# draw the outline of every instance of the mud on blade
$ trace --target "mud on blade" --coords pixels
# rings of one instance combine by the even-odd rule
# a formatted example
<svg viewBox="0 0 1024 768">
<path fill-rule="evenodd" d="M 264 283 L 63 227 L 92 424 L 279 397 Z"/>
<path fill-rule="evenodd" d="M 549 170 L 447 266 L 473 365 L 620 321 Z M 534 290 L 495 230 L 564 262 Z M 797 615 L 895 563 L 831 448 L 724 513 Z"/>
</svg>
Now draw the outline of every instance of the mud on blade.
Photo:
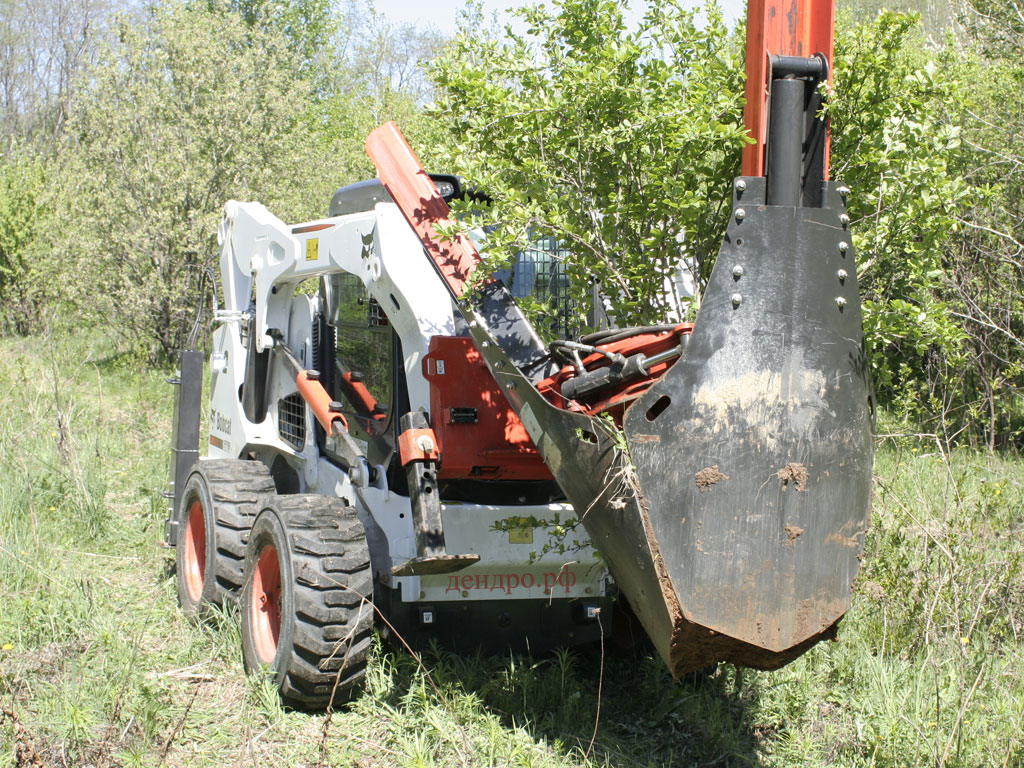
<svg viewBox="0 0 1024 768">
<path fill-rule="evenodd" d="M 761 668 L 779 667 L 824 637 L 849 608 L 867 523 L 872 465 L 872 395 L 864 347 L 854 257 L 848 232 L 840 220 L 844 205 L 833 184 L 826 184 L 824 208 L 764 206 L 764 178 L 746 178 L 733 203 L 733 215 L 685 355 L 628 410 L 624 424 L 653 551 L 662 564 L 661 594 L 675 620 L 667 661 L 676 674 L 719 659 Z"/>
</svg>

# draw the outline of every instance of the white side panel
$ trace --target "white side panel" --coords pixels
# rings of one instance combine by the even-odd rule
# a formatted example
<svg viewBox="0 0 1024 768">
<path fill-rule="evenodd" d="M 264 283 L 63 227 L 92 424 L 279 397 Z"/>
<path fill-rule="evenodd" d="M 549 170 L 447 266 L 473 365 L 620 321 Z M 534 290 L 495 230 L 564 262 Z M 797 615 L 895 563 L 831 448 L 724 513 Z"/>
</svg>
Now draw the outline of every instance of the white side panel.
<svg viewBox="0 0 1024 768">
<path fill-rule="evenodd" d="M 239 327 L 244 320 L 237 319 L 226 322 L 214 332 L 210 366 L 211 380 L 209 454 L 210 458 L 238 458 L 247 446 L 264 446 L 284 454 L 301 455 L 307 463 L 315 465 L 316 450 L 313 440 L 312 417 L 307 408 L 307 425 L 305 445 L 301 451 L 280 439 L 277 421 L 277 404 L 280 399 L 296 391 L 295 382 L 281 366 L 275 366 L 268 391 L 267 417 L 257 425 L 246 419 L 239 397 L 239 390 L 245 376 L 247 349 L 242 345 Z M 308 338 L 310 334 L 312 310 L 309 297 L 297 297 L 297 326 L 304 329 L 295 336 Z M 316 487 L 315 466 L 311 474 L 308 470 L 303 482 L 309 487 Z"/>
<path fill-rule="evenodd" d="M 546 527 L 531 527 L 525 519 L 551 520 L 557 515 L 563 525 L 573 523 L 576 517 L 570 504 L 506 507 L 450 503 L 443 505 L 442 511 L 447 551 L 455 553 L 480 555 L 480 563 L 453 574 L 419 578 L 420 599 L 428 601 L 567 598 L 596 597 L 605 595 L 606 570 L 591 546 L 579 546 L 579 540 L 587 541 L 587 534 L 580 526 L 559 542 Z M 500 522 L 519 517 L 523 525 L 507 531 L 497 530 Z"/>
<path fill-rule="evenodd" d="M 213 348 L 210 359 L 211 393 L 209 419 L 209 457 L 214 458 L 236 458 L 247 443 L 257 439 L 262 430 L 256 425 L 252 425 L 244 416 L 238 396 L 238 390 L 245 377 L 246 350 L 241 343 L 237 320 L 225 324 L 215 330 L 213 337 Z"/>
</svg>

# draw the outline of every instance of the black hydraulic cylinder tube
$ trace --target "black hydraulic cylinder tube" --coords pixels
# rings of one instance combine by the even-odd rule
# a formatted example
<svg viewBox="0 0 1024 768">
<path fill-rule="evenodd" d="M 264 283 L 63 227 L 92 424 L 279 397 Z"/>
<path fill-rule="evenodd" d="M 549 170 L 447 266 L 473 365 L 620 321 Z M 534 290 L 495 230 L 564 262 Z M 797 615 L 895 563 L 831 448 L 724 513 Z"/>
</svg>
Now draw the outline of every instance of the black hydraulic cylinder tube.
<svg viewBox="0 0 1024 768">
<path fill-rule="evenodd" d="M 794 78 L 773 79 L 771 90 L 769 133 L 767 144 L 768 153 L 767 164 L 767 204 L 774 206 L 800 206 L 802 186 L 802 148 L 804 137 L 804 105 L 805 81 Z"/>
<path fill-rule="evenodd" d="M 435 462 L 416 460 L 406 465 L 406 469 L 411 502 L 418 555 L 427 558 L 446 555 L 445 544 L 436 478 L 437 467 Z M 401 416 L 400 431 L 430 428 L 424 413 L 417 410 Z"/>
<path fill-rule="evenodd" d="M 827 78 L 828 74 L 828 63 L 823 55 L 819 54 L 811 57 L 788 56 L 774 55 L 770 57 L 772 68 L 773 78 L 780 79 L 790 74 L 799 77 L 810 77 L 819 82 Z"/>
</svg>

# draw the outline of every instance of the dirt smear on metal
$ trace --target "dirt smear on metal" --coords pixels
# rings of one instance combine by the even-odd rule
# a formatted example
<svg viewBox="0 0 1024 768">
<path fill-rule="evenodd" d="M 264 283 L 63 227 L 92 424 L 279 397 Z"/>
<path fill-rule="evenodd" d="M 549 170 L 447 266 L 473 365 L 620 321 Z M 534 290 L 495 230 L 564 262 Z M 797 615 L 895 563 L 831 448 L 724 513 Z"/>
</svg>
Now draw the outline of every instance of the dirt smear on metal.
<svg viewBox="0 0 1024 768">
<path fill-rule="evenodd" d="M 785 524 L 785 530 L 788 540 L 788 544 L 792 545 L 796 540 L 800 536 L 805 532 L 801 527 L 789 524 Z"/>
<path fill-rule="evenodd" d="M 790 462 L 776 474 L 782 482 L 782 491 L 786 490 L 791 483 L 799 493 L 806 490 L 808 478 L 808 471 L 803 463 Z"/>
<path fill-rule="evenodd" d="M 697 487 L 702 493 L 721 481 L 726 481 L 730 478 L 719 470 L 718 464 L 707 468 L 696 473 L 695 478 Z"/>
</svg>

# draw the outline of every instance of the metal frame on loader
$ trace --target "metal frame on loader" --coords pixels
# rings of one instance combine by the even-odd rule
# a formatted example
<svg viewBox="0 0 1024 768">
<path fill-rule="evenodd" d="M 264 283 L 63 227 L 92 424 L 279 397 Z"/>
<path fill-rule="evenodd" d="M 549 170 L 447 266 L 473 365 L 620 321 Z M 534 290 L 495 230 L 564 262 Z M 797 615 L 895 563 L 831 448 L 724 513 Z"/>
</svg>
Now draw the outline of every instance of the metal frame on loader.
<svg viewBox="0 0 1024 768">
<path fill-rule="evenodd" d="M 183 352 L 172 473 L 174 504 L 166 532 L 178 551 L 179 596 L 190 615 L 240 594 L 246 668 L 272 667 L 283 695 L 294 703 L 320 707 L 357 691 L 374 621 L 414 645 L 433 638 L 452 648 L 542 648 L 591 640 L 607 629 L 611 597 L 630 607 L 674 676 L 721 661 L 768 669 L 784 664 L 829 636 L 849 606 L 867 524 L 872 460 L 872 400 L 844 187 L 828 180 L 828 137 L 819 102 L 833 53 L 831 0 L 751 0 L 748 15 L 748 126 L 755 141 L 744 153 L 744 175 L 734 181 L 731 219 L 695 324 L 610 331 L 544 346 L 502 282 L 491 279 L 465 290 L 480 260 L 469 238 L 438 236 L 449 225 L 447 200 L 462 193 L 456 178 L 428 176 L 394 125 L 380 126 L 366 141 L 380 179 L 340 190 L 326 219 L 288 227 L 257 203 L 228 203 L 220 233 L 222 301 L 211 359 L 210 458 L 196 462 L 202 358 Z M 578 518 L 590 540 L 568 543 L 553 533 L 572 528 Z M 359 352 L 363 332 L 376 335 L 377 353 Z M 295 290 L 311 277 L 320 281 L 315 295 Z"/>
</svg>

